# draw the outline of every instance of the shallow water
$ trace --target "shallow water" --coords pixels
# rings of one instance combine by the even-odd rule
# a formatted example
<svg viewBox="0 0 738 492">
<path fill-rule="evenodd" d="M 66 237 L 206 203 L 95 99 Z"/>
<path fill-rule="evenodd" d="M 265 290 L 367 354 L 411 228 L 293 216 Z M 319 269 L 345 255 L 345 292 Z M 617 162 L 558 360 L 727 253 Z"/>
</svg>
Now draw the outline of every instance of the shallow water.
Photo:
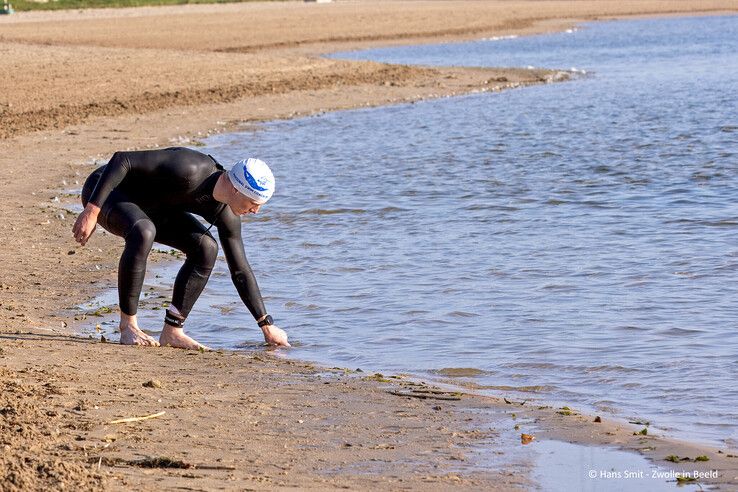
<svg viewBox="0 0 738 492">
<path fill-rule="evenodd" d="M 377 109 L 349 111 L 263 125 L 252 131 L 211 137 L 205 150 L 227 163 L 247 154 L 263 156 L 276 171 L 277 194 L 258 216 L 244 219 L 245 245 L 271 313 L 296 343 L 289 355 L 335 365 L 389 372 L 411 372 L 469 383 L 479 391 L 538 399 L 623 418 L 644 420 L 679 437 L 738 446 L 738 333 L 738 254 L 737 159 L 738 16 L 592 23 L 572 32 L 507 40 L 375 50 L 338 56 L 406 63 L 577 68 L 589 74 L 573 82 Z M 239 300 L 222 260 L 188 322 L 188 330 L 202 341 L 216 347 L 255 347 L 262 336 Z M 175 270 L 168 270 L 161 281 L 173 281 Z M 147 315 L 158 324 L 160 311 Z"/>
<path fill-rule="evenodd" d="M 583 492 L 662 491 L 673 491 L 676 487 L 676 474 L 686 477 L 700 477 L 692 470 L 685 469 L 669 470 L 655 466 L 642 457 L 633 453 L 601 447 L 592 447 L 557 441 L 532 442 L 530 446 L 536 454 L 532 478 L 547 492 L 568 492 L 575 490 Z M 679 490 L 684 491 L 704 490 L 700 485 L 687 483 L 679 486 Z"/>
</svg>

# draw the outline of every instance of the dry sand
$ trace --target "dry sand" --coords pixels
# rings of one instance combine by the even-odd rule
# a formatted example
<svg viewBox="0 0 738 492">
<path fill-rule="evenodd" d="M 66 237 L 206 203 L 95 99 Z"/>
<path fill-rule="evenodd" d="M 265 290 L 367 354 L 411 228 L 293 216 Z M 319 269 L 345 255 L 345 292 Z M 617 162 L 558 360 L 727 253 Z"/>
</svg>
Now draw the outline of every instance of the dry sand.
<svg viewBox="0 0 738 492">
<path fill-rule="evenodd" d="M 189 354 L 169 349 L 145 350 L 95 343 L 67 335 L 88 324 L 76 305 L 114 284 L 120 241 L 97 232 L 86 248 L 77 248 L 69 232 L 74 216 L 65 209 L 78 200 L 73 191 L 94 166 L 117 150 L 192 143 L 203 134 L 236 128 L 239 124 L 338 109 L 401 102 L 481 90 L 496 90 L 552 80 L 557 72 L 508 69 L 421 68 L 321 59 L 317 53 L 380 44 L 453 40 L 495 35 L 526 34 L 564 28 L 577 21 L 612 17 L 736 11 L 736 1 L 524 1 L 460 1 L 337 2 L 332 4 L 268 3 L 29 13 L 0 18 L 0 182 L 2 189 L 0 272 L 0 489 L 18 490 L 60 488 L 208 489 L 339 488 L 381 489 L 462 487 L 506 490 L 529 487 L 529 462 L 510 438 L 513 412 L 534 423 L 539 440 L 549 437 L 596 445 L 615 444 L 643 452 L 658 461 L 671 454 L 692 457 L 707 453 L 712 460 L 688 466 L 721 470 L 719 482 L 728 491 L 738 483 L 738 460 L 729 452 L 651 436 L 633 436 L 634 427 L 608 422 L 594 424 L 588 416 L 560 415 L 556 409 L 527 407 L 466 395 L 459 401 L 410 399 L 386 393 L 387 384 L 409 391 L 418 388 L 403 380 L 377 381 L 361 373 L 330 371 L 264 354 Z M 143 468 L 134 462 L 146 456 L 165 457 L 200 466 L 187 469 Z M 150 414 L 162 410 L 167 414 L 138 424 L 105 424 L 114 418 Z M 477 468 L 474 448 L 491 449 L 481 460 L 495 466 Z M 141 386 L 154 378 L 164 383 L 160 389 Z"/>
</svg>

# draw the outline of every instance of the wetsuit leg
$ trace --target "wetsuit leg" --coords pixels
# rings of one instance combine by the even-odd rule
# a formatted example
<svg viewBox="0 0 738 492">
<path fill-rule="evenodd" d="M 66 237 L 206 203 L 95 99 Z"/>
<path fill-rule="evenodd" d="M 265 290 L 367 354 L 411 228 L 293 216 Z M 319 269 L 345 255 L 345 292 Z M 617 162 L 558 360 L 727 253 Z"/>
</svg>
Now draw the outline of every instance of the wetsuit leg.
<svg viewBox="0 0 738 492">
<path fill-rule="evenodd" d="M 156 242 L 168 245 L 185 253 L 186 259 L 176 278 L 173 291 L 172 305 L 186 318 L 203 290 L 209 278 L 218 255 L 218 246 L 216 240 L 212 237 L 203 224 L 190 214 L 182 212 L 155 221 L 157 226 Z"/>
<path fill-rule="evenodd" d="M 98 217 L 98 224 L 111 233 L 124 238 L 125 244 L 123 252 L 120 259 L 118 273 L 118 289 L 120 310 L 126 315 L 136 315 L 140 295 L 145 275 L 147 259 L 152 247 L 156 234 L 156 227 L 147 213 L 121 192 L 114 190 L 105 201 Z M 82 195 L 83 203 L 85 206 L 96 181 L 94 172 L 85 184 Z"/>
</svg>

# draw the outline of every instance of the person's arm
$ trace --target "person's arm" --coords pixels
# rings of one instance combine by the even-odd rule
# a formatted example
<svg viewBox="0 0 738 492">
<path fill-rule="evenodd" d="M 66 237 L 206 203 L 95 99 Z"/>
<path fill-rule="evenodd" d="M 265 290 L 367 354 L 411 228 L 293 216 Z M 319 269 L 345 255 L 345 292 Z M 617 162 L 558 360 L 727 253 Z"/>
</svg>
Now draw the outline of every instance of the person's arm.
<svg viewBox="0 0 738 492">
<path fill-rule="evenodd" d="M 226 208 L 221 215 L 218 224 L 218 230 L 221 243 L 231 275 L 232 280 L 240 297 L 254 318 L 257 323 L 266 317 L 267 313 L 256 279 L 246 258 L 241 232 L 241 223 L 238 217 Z M 284 346 L 289 346 L 286 333 L 275 325 L 266 325 L 261 328 L 266 341 L 271 345 Z"/>
<path fill-rule="evenodd" d="M 88 203 L 101 208 L 107 198 L 110 194 L 124 179 L 131 169 L 131 161 L 128 157 L 128 153 L 124 152 L 115 152 L 107 164 L 96 185 L 91 195 Z"/>
<path fill-rule="evenodd" d="M 74 223 L 72 230 L 74 236 L 74 240 L 84 246 L 87 242 L 97 226 L 97 216 L 100 215 L 100 210 L 113 189 L 121 183 L 131 169 L 130 163 L 124 152 L 116 152 L 106 166 L 85 208 Z"/>
<path fill-rule="evenodd" d="M 84 210 L 78 217 L 73 227 L 73 233 L 75 240 L 84 246 L 91 236 L 96 228 L 98 215 L 99 215 L 102 205 L 115 187 L 119 185 L 131 169 L 130 162 L 125 152 L 116 152 L 106 166 Z"/>
</svg>

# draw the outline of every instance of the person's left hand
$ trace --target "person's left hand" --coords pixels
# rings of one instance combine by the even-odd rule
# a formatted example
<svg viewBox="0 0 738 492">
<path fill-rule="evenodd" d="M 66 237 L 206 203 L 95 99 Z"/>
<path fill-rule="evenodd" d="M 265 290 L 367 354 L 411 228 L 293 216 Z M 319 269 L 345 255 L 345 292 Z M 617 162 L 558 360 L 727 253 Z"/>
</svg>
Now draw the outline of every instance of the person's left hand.
<svg viewBox="0 0 738 492">
<path fill-rule="evenodd" d="M 275 325 L 266 325 L 262 327 L 265 340 L 270 346 L 278 346 L 291 347 L 288 341 L 288 337 L 285 331 L 279 328 Z"/>
<path fill-rule="evenodd" d="M 84 246 L 97 227 L 97 219 L 101 208 L 91 203 L 88 203 L 84 210 L 78 217 L 73 227 L 73 233 L 75 240 Z"/>
</svg>

